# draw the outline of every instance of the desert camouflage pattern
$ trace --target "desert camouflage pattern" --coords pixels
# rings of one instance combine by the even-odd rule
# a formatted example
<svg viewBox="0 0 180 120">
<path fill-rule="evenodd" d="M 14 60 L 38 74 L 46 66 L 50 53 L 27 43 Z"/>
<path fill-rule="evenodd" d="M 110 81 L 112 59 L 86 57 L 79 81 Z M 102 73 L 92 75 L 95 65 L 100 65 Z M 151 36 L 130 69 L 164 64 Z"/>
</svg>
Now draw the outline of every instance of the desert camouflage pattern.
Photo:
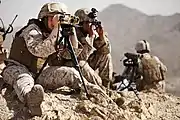
<svg viewBox="0 0 180 120">
<path fill-rule="evenodd" d="M 13 87 L 18 97 L 21 102 L 25 102 L 25 95 L 29 92 L 30 92 L 32 88 L 34 85 L 34 80 L 32 76 L 32 75 L 27 68 L 19 63 L 14 64 L 13 62 L 12 64 L 8 64 L 8 66 L 4 69 L 2 74 L 3 78 L 3 79 L 5 82 Z"/>
<path fill-rule="evenodd" d="M 83 76 L 88 80 L 88 82 L 101 86 L 102 84 L 102 79 L 101 78 L 96 71 L 93 70 L 89 65 L 87 61 L 85 61 L 81 60 L 80 62 L 79 60 L 79 64 L 82 71 Z"/>
<path fill-rule="evenodd" d="M 19 36 L 23 37 L 27 47 L 30 53 L 39 58 L 45 58 L 56 51 L 54 46 L 56 41 L 58 29 L 53 29 L 51 33 L 46 35 L 44 35 L 36 24 L 31 24 L 26 28 L 25 28 Z M 24 96 L 29 92 L 30 92 L 35 83 L 34 79 L 35 75 L 31 73 L 30 72 L 25 66 L 21 64 L 16 61 L 9 59 L 7 59 L 8 64 L 6 68 L 4 69 L 3 74 L 4 81 L 9 84 L 12 85 L 15 90 L 16 94 L 17 94 L 19 99 L 23 102 L 25 101 Z M 66 85 L 75 88 L 77 84 L 78 88 L 79 86 L 80 80 L 76 74 L 80 74 L 73 68 L 62 67 L 58 66 L 59 67 L 51 66 L 53 67 L 49 67 L 42 72 L 42 74 L 38 80 L 39 82 L 40 83 L 48 89 L 60 87 Z M 46 38 L 42 37 L 44 36 L 48 36 Z"/>
<path fill-rule="evenodd" d="M 157 82 L 149 83 L 149 81 L 147 85 L 147 81 L 149 80 L 141 80 L 141 83 L 139 83 L 143 86 L 140 86 L 144 88 L 142 89 L 148 89 L 152 88 L 156 89 L 161 92 L 165 92 L 165 80 L 164 80 Z M 167 67 L 160 61 L 158 57 L 154 56 L 157 62 L 159 67 L 161 67 L 163 73 L 164 71 L 164 73 L 167 72 Z M 139 65 L 139 71 L 142 75 L 143 73 L 143 67 L 141 63 Z M 152 56 L 148 53 L 144 53 L 146 54 L 143 54 L 143 57 L 147 58 L 147 59 L 151 57 Z"/>
<path fill-rule="evenodd" d="M 30 92 L 34 85 L 35 84 L 37 83 L 43 86 L 45 90 L 46 89 L 53 90 L 60 87 L 67 86 L 71 88 L 76 89 L 83 88 L 79 73 L 78 72 L 78 71 L 74 69 L 76 68 L 63 66 L 63 67 L 58 66 L 54 66 L 46 67 L 44 71 L 41 73 L 36 82 L 34 80 L 33 75 L 29 72 L 27 68 L 19 63 L 16 63 L 16 65 L 14 61 L 14 63 L 10 64 L 4 69 L 3 74 L 4 81 L 9 84 L 12 85 L 15 90 L 16 94 L 17 94 L 19 99 L 23 102 L 25 102 L 25 95 Z M 93 86 L 92 84 L 88 83 L 86 79 L 84 77 L 85 84 L 92 86 Z"/>
<path fill-rule="evenodd" d="M 79 55 L 78 59 L 81 60 L 87 61 L 89 65 L 93 70 L 97 72 L 97 73 L 101 78 L 103 85 L 107 86 L 108 81 L 112 81 L 112 74 L 113 70 L 112 59 L 110 53 L 111 50 L 109 41 L 106 34 L 104 32 L 104 36 L 100 39 L 100 38 L 96 32 L 95 36 L 96 36 L 95 38 L 91 38 L 88 36 L 83 34 L 81 30 L 79 29 L 77 29 L 77 35 L 78 39 L 83 46 L 83 50 L 81 54 Z M 80 22 L 87 21 L 91 21 L 91 18 L 87 17 L 90 12 L 90 10 L 86 8 L 81 8 L 83 9 L 78 9 L 74 14 L 80 18 Z M 89 78 L 86 77 L 87 80 L 90 81 Z M 85 71 L 89 71 L 91 70 L 87 70 Z M 100 80 L 95 80 L 98 81 Z M 91 76 L 93 76 L 92 74 Z"/>
<path fill-rule="evenodd" d="M 46 35 L 42 35 L 45 33 L 42 33 L 39 27 L 35 24 L 31 24 L 25 29 L 24 29 L 20 35 L 20 37 L 23 37 L 26 43 L 27 48 L 31 54 L 33 54 L 35 56 L 45 58 L 49 56 L 51 54 L 57 51 L 55 49 L 55 44 L 57 37 L 58 28 L 53 29 L 51 33 Z M 48 36 L 45 40 L 43 36 Z"/>
<path fill-rule="evenodd" d="M 92 53 L 88 60 L 89 65 L 96 71 L 98 71 L 98 73 L 102 80 L 102 82 L 104 86 L 108 86 L 108 83 L 113 81 L 112 80 L 113 66 L 112 62 L 111 49 L 109 40 L 105 34 L 104 37 L 100 39 L 99 37 L 95 39 L 93 45 L 96 50 Z"/>
<path fill-rule="evenodd" d="M 47 67 L 40 75 L 38 78 L 37 83 L 41 84 L 45 89 L 49 89 L 53 90 L 58 88 L 60 87 L 67 86 L 74 89 L 77 89 L 81 87 L 81 81 L 80 76 L 78 72 L 75 68 L 71 67 L 61 66 L 63 67 L 57 66 L 50 66 L 52 67 Z"/>
<path fill-rule="evenodd" d="M 93 46 L 94 40 L 96 38 L 92 37 L 91 37 L 84 35 L 82 31 L 80 30 L 82 29 L 76 28 L 76 32 L 79 43 L 79 46 L 83 46 L 80 48 L 82 48 L 82 52 L 81 53 L 78 57 L 78 60 L 82 60 L 87 61 L 89 57 L 95 49 Z M 95 36 L 98 36 L 97 32 Z"/>
<path fill-rule="evenodd" d="M 88 61 L 88 62 L 92 69 L 93 69 L 98 73 L 102 80 L 102 84 L 107 87 L 108 83 L 113 81 L 112 80 L 113 67 L 111 54 L 106 54 L 106 55 L 95 53 L 93 53 L 90 57 Z"/>
<path fill-rule="evenodd" d="M 79 62 L 84 74 L 83 74 L 85 77 L 89 82 L 96 81 L 105 85 L 106 87 L 107 82 L 112 81 L 112 75 L 113 69 L 112 60 L 110 52 L 110 44 L 108 39 L 105 35 L 102 41 L 99 37 L 93 38 L 91 38 L 82 34 L 82 33 L 78 28 L 77 31 L 77 35 L 78 39 L 82 45 L 83 46 L 83 50 L 82 51 L 78 57 Z M 101 77 L 96 77 L 99 75 Z M 91 79 L 94 78 L 94 80 Z M 95 77 L 92 77 L 93 76 Z M 94 83 L 96 82 L 93 82 Z"/>
<path fill-rule="evenodd" d="M 38 57 L 41 58 L 46 58 L 50 55 L 56 52 L 55 47 L 55 41 L 56 43 L 58 29 L 56 28 L 52 30 L 51 34 L 46 33 L 42 33 L 39 27 L 35 24 L 31 24 L 25 29 L 23 31 L 20 35 L 22 37 L 23 37 L 26 43 L 27 48 L 33 55 Z M 60 56 L 66 59 L 70 59 L 71 57 L 71 56 L 68 51 L 69 50 L 62 50 L 64 51 L 60 51 L 62 56 Z M 82 50 L 80 49 L 73 49 L 75 50 L 75 54 L 78 55 L 80 54 Z M 60 33 L 58 38 L 59 40 L 61 36 L 62 37 Z M 45 39 L 42 38 L 45 38 L 42 36 L 49 36 Z"/>
</svg>

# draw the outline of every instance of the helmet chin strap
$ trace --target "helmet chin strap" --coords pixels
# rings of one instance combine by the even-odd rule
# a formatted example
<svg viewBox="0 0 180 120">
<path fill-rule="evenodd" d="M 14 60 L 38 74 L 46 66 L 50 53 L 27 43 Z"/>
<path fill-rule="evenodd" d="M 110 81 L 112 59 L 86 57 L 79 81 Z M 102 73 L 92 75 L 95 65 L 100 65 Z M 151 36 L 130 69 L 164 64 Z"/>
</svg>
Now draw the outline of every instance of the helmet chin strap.
<svg viewBox="0 0 180 120">
<path fill-rule="evenodd" d="M 144 41 L 146 50 L 147 50 L 147 44 L 146 40 L 142 40 Z"/>
</svg>

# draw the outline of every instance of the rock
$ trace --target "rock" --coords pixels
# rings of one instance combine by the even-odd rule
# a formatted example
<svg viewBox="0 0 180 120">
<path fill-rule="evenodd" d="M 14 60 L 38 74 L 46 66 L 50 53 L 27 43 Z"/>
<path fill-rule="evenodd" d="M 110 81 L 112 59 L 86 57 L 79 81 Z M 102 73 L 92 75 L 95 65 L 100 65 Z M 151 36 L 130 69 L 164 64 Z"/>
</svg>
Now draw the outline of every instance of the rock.
<svg viewBox="0 0 180 120">
<path fill-rule="evenodd" d="M 125 98 L 121 97 L 116 99 L 115 100 L 115 101 L 118 106 L 122 106 L 125 102 Z"/>
<path fill-rule="evenodd" d="M 84 93 L 78 94 L 66 94 L 69 90 L 66 89 L 67 92 L 62 92 L 61 90 L 53 91 L 55 92 L 46 91 L 45 98 L 42 104 L 43 115 L 39 117 L 36 116 L 32 118 L 28 113 L 27 109 L 17 98 L 14 94 L 13 90 L 8 89 L 4 88 L 2 93 L 4 93 L 0 95 L 0 119 L 5 120 L 9 119 L 26 120 L 73 120 L 78 119 L 87 120 L 107 120 L 105 119 L 114 120 L 159 120 L 159 119 L 166 120 L 178 120 L 180 117 L 179 112 L 180 114 L 180 99 L 172 95 L 166 94 L 160 94 L 157 92 L 140 92 L 140 96 L 143 101 L 138 101 L 135 97 L 134 93 L 129 92 L 126 97 L 122 97 L 121 94 L 117 93 L 114 90 L 110 97 L 96 91 L 91 91 L 92 96 L 92 100 L 87 99 Z"/>
</svg>

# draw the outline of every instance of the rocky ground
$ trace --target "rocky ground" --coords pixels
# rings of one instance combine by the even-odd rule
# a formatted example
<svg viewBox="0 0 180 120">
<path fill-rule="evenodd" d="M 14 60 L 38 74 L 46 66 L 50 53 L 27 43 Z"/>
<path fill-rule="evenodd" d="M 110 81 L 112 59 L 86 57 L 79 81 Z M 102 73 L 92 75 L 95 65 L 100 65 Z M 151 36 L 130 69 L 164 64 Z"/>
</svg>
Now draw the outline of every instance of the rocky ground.
<svg viewBox="0 0 180 120">
<path fill-rule="evenodd" d="M 0 120 L 31 120 L 180 120 L 180 98 L 169 94 L 160 94 L 154 90 L 141 92 L 139 96 L 143 101 L 139 101 L 133 92 L 129 92 L 117 93 L 112 91 L 110 92 L 111 98 L 103 94 L 99 94 L 98 91 L 90 91 L 92 97 L 89 101 L 83 93 L 77 94 L 70 94 L 69 89 L 65 88 L 57 90 L 52 92 L 46 91 L 45 98 L 42 104 L 43 114 L 41 117 L 32 117 L 28 114 L 27 109 L 17 98 L 13 90 L 4 88 L 0 96 Z"/>
</svg>

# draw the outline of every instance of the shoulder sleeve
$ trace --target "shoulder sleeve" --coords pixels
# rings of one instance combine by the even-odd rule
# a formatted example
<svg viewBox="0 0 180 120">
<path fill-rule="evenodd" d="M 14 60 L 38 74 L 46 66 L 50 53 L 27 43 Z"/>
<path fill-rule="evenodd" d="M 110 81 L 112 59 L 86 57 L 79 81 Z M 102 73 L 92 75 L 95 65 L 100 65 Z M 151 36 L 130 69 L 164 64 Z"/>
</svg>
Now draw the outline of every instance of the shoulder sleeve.
<svg viewBox="0 0 180 120">
<path fill-rule="evenodd" d="M 32 24 L 27 27 L 27 28 L 23 30 L 20 36 L 24 38 L 27 48 L 31 54 L 32 53 L 34 56 L 41 57 L 47 57 L 51 54 L 55 52 L 55 47 L 54 49 L 55 43 L 57 36 L 58 29 L 54 29 L 46 39 L 43 39 L 43 36 L 40 30 L 37 25 L 33 24 Z"/>
<path fill-rule="evenodd" d="M 154 56 L 154 60 L 155 58 L 156 60 L 160 66 L 162 70 L 166 72 L 167 71 L 167 67 L 163 64 L 157 56 Z"/>
<path fill-rule="evenodd" d="M 105 34 L 103 38 L 100 39 L 100 37 L 97 37 L 95 41 L 94 39 L 94 45 L 93 43 L 94 46 L 97 50 L 98 51 L 102 53 L 107 54 L 111 52 L 111 47 L 110 42 L 106 34 Z"/>
</svg>

